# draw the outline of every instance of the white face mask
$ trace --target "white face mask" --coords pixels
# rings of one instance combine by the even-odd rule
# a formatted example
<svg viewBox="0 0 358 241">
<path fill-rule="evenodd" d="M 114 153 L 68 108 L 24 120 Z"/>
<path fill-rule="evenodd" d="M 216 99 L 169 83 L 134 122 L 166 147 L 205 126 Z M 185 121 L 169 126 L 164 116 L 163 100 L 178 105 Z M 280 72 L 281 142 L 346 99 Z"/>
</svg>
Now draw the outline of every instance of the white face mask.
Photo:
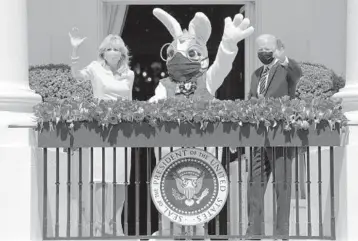
<svg viewBox="0 0 358 241">
<path fill-rule="evenodd" d="M 118 63 L 121 59 L 121 51 L 120 53 L 119 49 L 111 48 L 109 48 L 105 50 L 104 54 L 104 58 L 109 64 L 113 64 L 113 65 Z"/>
</svg>

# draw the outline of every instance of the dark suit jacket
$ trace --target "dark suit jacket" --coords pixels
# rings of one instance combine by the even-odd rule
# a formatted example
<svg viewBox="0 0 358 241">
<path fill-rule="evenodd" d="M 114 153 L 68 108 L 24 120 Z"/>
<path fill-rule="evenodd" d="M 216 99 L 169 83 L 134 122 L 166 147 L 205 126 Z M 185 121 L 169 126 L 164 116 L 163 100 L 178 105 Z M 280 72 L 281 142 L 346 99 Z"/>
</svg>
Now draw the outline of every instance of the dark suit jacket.
<svg viewBox="0 0 358 241">
<path fill-rule="evenodd" d="M 302 75 L 302 71 L 300 67 L 297 62 L 289 58 L 287 67 L 282 65 L 282 64 L 278 62 L 271 67 L 268 79 L 267 86 L 266 90 L 264 94 L 265 97 L 272 97 L 277 98 L 285 96 L 289 96 L 294 99 L 297 84 L 299 80 Z M 261 74 L 263 70 L 263 66 L 254 71 L 251 78 L 251 86 L 248 98 L 249 99 L 252 97 L 258 97 L 257 92 L 258 85 Z"/>
</svg>

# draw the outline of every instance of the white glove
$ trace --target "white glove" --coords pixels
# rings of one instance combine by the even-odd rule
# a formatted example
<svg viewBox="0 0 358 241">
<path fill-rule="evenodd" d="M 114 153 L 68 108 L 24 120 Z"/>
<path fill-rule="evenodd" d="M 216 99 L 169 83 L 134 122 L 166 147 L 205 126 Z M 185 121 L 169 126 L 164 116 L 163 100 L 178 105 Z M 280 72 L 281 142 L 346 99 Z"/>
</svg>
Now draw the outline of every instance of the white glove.
<svg viewBox="0 0 358 241">
<path fill-rule="evenodd" d="M 230 17 L 225 18 L 225 24 L 223 36 L 222 41 L 232 49 L 237 46 L 237 43 L 249 36 L 254 32 L 254 29 L 251 25 L 249 28 L 250 22 L 251 21 L 247 18 L 243 19 L 243 15 L 241 14 L 236 14 L 233 21 Z"/>
</svg>

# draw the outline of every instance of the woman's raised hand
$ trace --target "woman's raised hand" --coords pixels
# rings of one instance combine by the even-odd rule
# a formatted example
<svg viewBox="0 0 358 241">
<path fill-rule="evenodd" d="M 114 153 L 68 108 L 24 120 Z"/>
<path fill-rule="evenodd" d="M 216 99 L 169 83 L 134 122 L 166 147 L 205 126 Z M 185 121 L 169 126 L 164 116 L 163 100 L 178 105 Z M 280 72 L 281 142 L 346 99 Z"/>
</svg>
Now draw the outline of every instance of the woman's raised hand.
<svg viewBox="0 0 358 241">
<path fill-rule="evenodd" d="M 78 28 L 74 27 L 73 27 L 71 32 L 69 32 L 69 35 L 72 47 L 75 48 L 79 47 L 87 37 L 85 37 L 81 38 L 78 33 Z"/>
</svg>

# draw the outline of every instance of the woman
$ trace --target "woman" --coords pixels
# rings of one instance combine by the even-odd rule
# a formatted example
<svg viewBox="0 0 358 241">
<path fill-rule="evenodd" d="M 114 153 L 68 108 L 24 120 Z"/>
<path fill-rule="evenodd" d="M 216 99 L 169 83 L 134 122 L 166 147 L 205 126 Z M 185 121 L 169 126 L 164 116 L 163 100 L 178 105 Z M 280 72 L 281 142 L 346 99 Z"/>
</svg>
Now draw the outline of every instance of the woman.
<svg viewBox="0 0 358 241">
<path fill-rule="evenodd" d="M 69 33 L 72 47 L 71 66 L 72 75 L 77 79 L 84 81 L 90 80 L 92 85 L 94 98 L 105 100 L 116 100 L 119 98 L 124 98 L 132 100 L 132 90 L 134 79 L 134 73 L 129 67 L 129 52 L 121 37 L 117 35 L 108 35 L 99 46 L 98 59 L 82 69 L 79 68 L 77 50 L 86 38 L 81 38 L 75 33 L 79 30 L 74 27 L 73 34 Z M 102 172 L 102 148 L 93 148 L 94 156 L 94 168 L 93 166 L 95 189 L 94 218 L 96 235 L 105 235 L 102 233 L 102 193 L 104 190 L 105 204 L 105 227 L 104 234 L 112 234 L 115 227 L 116 229 L 116 235 L 123 235 L 123 230 L 121 222 L 121 217 L 125 196 L 125 190 L 124 186 L 126 181 L 129 180 L 130 168 L 130 147 L 125 153 L 125 148 L 115 148 L 116 160 L 116 201 L 115 205 L 116 209 L 116 220 L 113 220 L 113 195 L 114 191 L 113 158 L 114 152 L 113 148 L 105 148 L 105 157 L 104 178 L 105 184 L 103 187 Z M 127 161 L 127 178 L 125 181 L 125 163 Z M 127 158 L 124 157 L 127 153 Z"/>
</svg>

